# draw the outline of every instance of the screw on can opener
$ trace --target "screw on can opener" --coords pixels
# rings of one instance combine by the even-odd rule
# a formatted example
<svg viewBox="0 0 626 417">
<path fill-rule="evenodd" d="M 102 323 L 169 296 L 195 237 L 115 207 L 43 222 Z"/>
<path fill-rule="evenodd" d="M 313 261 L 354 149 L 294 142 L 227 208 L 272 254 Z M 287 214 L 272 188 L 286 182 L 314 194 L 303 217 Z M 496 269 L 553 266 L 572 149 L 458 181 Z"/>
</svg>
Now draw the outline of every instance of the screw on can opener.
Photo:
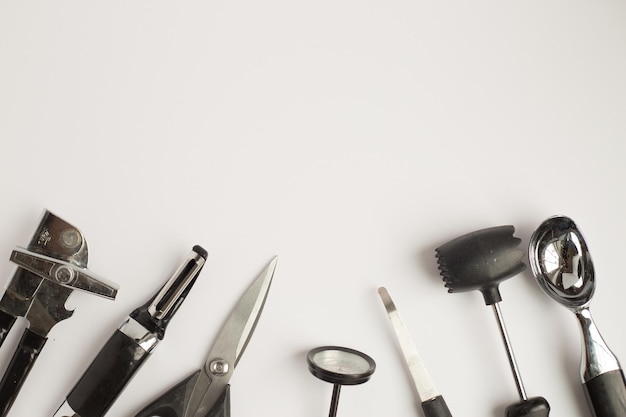
<svg viewBox="0 0 626 417">
<path fill-rule="evenodd" d="M 46 210 L 34 235 L 27 247 L 14 249 L 10 258 L 18 267 L 0 301 L 0 347 L 18 317 L 23 317 L 29 322 L 0 383 L 0 416 L 5 417 L 17 396 L 19 391 L 47 340 L 47 335 L 53 326 L 57 323 L 72 316 L 73 312 L 66 309 L 65 304 L 72 291 L 76 289 L 114 300 L 117 293 L 117 286 L 98 277 L 87 269 L 88 250 L 86 240 L 78 229 Z"/>
</svg>

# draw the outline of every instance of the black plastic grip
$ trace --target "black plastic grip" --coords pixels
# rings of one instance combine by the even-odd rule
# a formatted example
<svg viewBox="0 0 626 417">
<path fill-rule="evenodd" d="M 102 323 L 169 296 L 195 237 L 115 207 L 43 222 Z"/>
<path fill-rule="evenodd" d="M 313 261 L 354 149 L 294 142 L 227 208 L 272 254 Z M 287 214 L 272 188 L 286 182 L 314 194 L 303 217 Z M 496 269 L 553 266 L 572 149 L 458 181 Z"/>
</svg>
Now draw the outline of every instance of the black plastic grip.
<svg viewBox="0 0 626 417">
<path fill-rule="evenodd" d="M 541 397 L 533 397 L 510 405 L 505 409 L 505 417 L 549 417 L 550 408 L 549 404 L 545 398 Z"/>
<path fill-rule="evenodd" d="M 620 369 L 604 373 L 584 383 L 585 393 L 588 402 L 592 408 L 595 417 L 609 417 L 626 416 L 626 386 L 622 371 Z"/>
<path fill-rule="evenodd" d="M 422 408 L 425 417 L 453 417 L 449 410 L 445 401 L 441 395 L 439 395 L 429 400 L 422 402 Z"/>
<path fill-rule="evenodd" d="M 26 329 L 0 383 L 0 416 L 6 416 L 14 402 L 25 380 L 47 340 L 47 338 L 39 335 L 28 329 Z"/>
<path fill-rule="evenodd" d="M 0 311 L 0 347 L 3 343 L 11 329 L 16 320 L 16 317 L 1 310 Z"/>
<path fill-rule="evenodd" d="M 150 354 L 132 339 L 117 329 L 100 351 L 67 397 L 67 402 L 76 413 L 82 417 L 100 417 L 105 414 L 149 355 Z"/>
<path fill-rule="evenodd" d="M 187 407 L 187 403 L 201 370 L 198 370 L 171 388 L 136 414 L 135 417 L 181 417 L 185 415 L 185 411 Z M 226 385 L 224 391 L 212 406 L 208 413 L 202 415 L 205 417 L 230 417 L 230 385 Z"/>
</svg>

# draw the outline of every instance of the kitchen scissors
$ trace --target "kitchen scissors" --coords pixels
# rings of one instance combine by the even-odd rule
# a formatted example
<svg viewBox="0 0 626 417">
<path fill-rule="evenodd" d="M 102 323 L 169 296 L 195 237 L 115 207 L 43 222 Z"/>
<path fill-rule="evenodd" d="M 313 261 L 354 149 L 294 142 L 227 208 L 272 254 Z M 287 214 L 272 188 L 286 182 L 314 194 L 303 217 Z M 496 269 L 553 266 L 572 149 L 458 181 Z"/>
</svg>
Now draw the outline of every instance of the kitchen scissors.
<svg viewBox="0 0 626 417">
<path fill-rule="evenodd" d="M 135 417 L 230 417 L 230 387 L 229 382 L 234 370 L 254 331 L 266 300 L 278 259 L 274 257 L 248 288 L 236 305 L 220 331 L 203 366 L 186 378 L 178 383 L 140 411 Z"/>
</svg>

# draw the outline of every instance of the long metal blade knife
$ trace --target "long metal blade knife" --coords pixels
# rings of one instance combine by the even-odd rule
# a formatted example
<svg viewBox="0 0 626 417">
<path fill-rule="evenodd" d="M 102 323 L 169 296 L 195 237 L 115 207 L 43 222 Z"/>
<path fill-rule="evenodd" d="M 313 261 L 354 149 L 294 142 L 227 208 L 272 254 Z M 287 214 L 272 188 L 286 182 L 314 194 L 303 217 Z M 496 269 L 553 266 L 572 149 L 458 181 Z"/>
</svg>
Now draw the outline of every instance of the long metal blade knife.
<svg viewBox="0 0 626 417">
<path fill-rule="evenodd" d="M 379 287 L 378 292 L 387 312 L 391 324 L 395 333 L 407 367 L 415 389 L 420 400 L 422 409 L 426 417 L 452 417 L 445 401 L 435 387 L 419 355 L 415 345 L 406 327 L 399 314 L 395 305 L 388 292 L 385 287 Z"/>
<path fill-rule="evenodd" d="M 88 250 L 85 238 L 77 228 L 46 210 L 27 248 L 15 248 L 10 258 L 18 267 L 0 301 L 0 347 L 18 317 L 25 317 L 28 324 L 0 383 L 0 416 L 6 416 L 42 349 L 47 340 L 47 335 L 53 326 L 57 323 L 72 316 L 73 312 L 65 308 L 66 301 L 74 289 L 83 291 L 114 300 L 117 293 L 117 285 L 98 277 L 87 269 Z"/>
</svg>

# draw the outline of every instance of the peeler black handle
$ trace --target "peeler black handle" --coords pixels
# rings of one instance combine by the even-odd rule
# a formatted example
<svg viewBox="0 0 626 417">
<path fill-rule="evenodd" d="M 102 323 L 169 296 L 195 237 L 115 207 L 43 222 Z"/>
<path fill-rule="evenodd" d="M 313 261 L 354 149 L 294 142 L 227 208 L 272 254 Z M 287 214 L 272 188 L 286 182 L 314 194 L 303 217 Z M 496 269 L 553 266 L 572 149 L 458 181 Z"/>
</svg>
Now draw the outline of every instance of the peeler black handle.
<svg viewBox="0 0 626 417">
<path fill-rule="evenodd" d="M 448 408 L 446 403 L 444 399 L 440 394 L 432 399 L 422 402 L 421 406 L 425 417 L 452 417 L 452 415 Z"/>
<path fill-rule="evenodd" d="M 136 341 L 117 329 L 100 351 L 67 397 L 67 402 L 79 417 L 101 417 L 106 413 L 131 379 L 135 373 L 149 356 L 149 352 L 143 349 Z"/>
<path fill-rule="evenodd" d="M 16 317 L 1 310 L 0 311 L 0 347 L 3 343 L 11 329 L 16 320 Z"/>
<path fill-rule="evenodd" d="M 598 375 L 583 384 L 586 397 L 589 404 L 592 407 L 595 417 L 607 417 L 626 416 L 626 385 L 621 368 Z"/>
<path fill-rule="evenodd" d="M 23 334 L 18 346 L 0 383 L 0 416 L 4 417 L 7 415 L 33 365 L 46 342 L 47 338 L 39 335 L 27 328 Z"/>
</svg>

